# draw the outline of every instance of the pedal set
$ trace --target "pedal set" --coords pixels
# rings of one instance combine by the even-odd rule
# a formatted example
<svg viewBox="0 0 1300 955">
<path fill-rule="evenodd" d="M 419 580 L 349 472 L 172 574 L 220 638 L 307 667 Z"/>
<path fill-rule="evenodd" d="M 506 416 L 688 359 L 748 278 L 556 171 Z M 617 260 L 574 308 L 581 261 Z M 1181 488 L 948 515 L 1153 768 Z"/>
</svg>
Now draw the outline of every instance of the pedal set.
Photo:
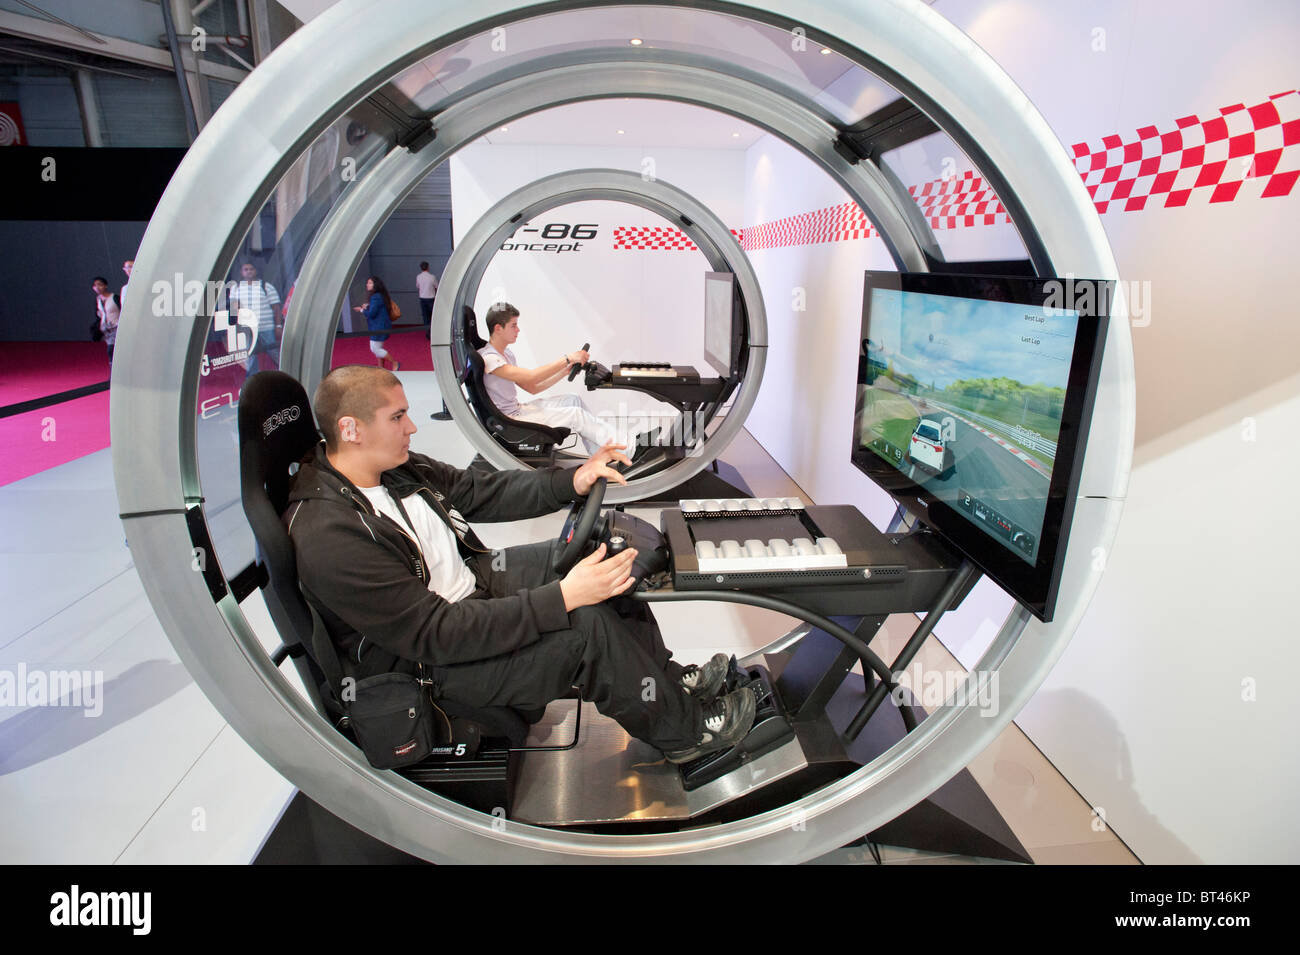
<svg viewBox="0 0 1300 955">
<path fill-rule="evenodd" d="M 766 668 L 760 665 L 742 669 L 734 655 L 730 659 L 728 672 L 722 693 L 728 693 L 740 688 L 747 688 L 755 695 L 756 711 L 753 726 L 744 739 L 731 749 L 715 752 L 680 767 L 684 788 L 689 792 L 735 770 L 785 743 L 794 736 L 793 728 L 777 704 L 777 698 L 772 687 L 772 680 Z"/>
</svg>

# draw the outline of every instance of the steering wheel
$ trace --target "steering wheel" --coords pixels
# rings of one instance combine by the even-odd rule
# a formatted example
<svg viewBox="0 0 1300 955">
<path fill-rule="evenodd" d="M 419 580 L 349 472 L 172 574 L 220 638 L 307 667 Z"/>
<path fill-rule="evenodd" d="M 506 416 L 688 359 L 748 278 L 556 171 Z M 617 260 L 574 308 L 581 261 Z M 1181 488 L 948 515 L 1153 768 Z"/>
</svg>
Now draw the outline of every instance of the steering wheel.
<svg viewBox="0 0 1300 955">
<path fill-rule="evenodd" d="M 572 382 L 585 365 L 582 363 L 574 363 L 570 368 L 567 381 Z M 582 348 L 579 350 L 588 351 L 590 347 L 590 343 L 588 342 L 583 344 Z"/>
<path fill-rule="evenodd" d="M 607 483 L 607 478 L 599 478 L 594 483 L 583 501 L 573 502 L 558 539 L 559 546 L 553 561 L 553 570 L 558 574 L 566 574 L 577 562 L 590 538 L 601 509 Z"/>
</svg>

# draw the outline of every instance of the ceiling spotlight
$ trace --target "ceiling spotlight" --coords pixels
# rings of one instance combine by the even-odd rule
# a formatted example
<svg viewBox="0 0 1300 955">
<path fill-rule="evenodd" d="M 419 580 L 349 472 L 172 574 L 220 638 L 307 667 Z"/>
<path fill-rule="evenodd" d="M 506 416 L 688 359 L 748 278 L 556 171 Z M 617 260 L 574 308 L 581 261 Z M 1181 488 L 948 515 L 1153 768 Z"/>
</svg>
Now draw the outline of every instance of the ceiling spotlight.
<svg viewBox="0 0 1300 955">
<path fill-rule="evenodd" d="M 738 132 L 734 132 L 731 134 L 733 138 L 738 138 L 740 137 L 740 133 Z"/>
<path fill-rule="evenodd" d="M 499 128 L 500 133 L 501 132 L 508 132 L 508 128 L 507 126 L 503 126 Z"/>
<path fill-rule="evenodd" d="M 643 43 L 642 39 L 638 38 L 633 38 L 629 41 L 632 46 L 639 46 Z"/>
<path fill-rule="evenodd" d="M 621 135 L 625 133 L 626 132 L 622 129 L 617 129 L 617 134 Z"/>
<path fill-rule="evenodd" d="M 824 55 L 829 55 L 833 51 L 829 48 L 824 47 L 819 51 Z"/>
</svg>

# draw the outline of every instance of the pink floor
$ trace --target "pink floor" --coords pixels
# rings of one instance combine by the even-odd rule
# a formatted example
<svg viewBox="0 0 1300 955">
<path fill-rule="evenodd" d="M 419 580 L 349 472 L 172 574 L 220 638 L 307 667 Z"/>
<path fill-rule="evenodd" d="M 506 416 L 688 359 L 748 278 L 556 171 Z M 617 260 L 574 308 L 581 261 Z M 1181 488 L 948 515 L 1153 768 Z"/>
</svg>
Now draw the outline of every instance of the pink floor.
<svg viewBox="0 0 1300 955">
<path fill-rule="evenodd" d="M 109 446 L 109 392 L 99 393 L 0 419 L 0 447 L 4 447 L 4 454 L 0 456 L 0 486 L 65 463 Z"/>
<path fill-rule="evenodd" d="M 402 371 L 433 371 L 429 344 L 422 327 L 408 331 L 394 331 L 383 347 L 400 362 Z M 358 364 L 375 365 L 376 360 L 369 347 L 369 339 L 365 337 L 336 339 L 331 367 L 337 367 L 347 364 Z"/>
<path fill-rule="evenodd" d="M 18 403 L 105 381 L 109 379 L 109 366 L 105 344 L 88 342 L 0 342 L 0 407 Z"/>
<path fill-rule="evenodd" d="M 110 446 L 109 392 L 105 391 L 0 419 L 0 447 L 6 452 L 0 459 L 0 487 Z M 43 397 L 107 380 L 109 371 L 105 346 L 101 343 L 60 342 L 56 343 L 0 343 L 0 407 Z M 199 402 L 213 409 L 236 404 L 245 375 L 243 367 L 227 365 L 200 379 Z M 433 365 L 422 327 L 393 333 L 384 347 L 400 361 L 402 371 L 431 371 Z M 349 364 L 375 365 L 367 337 L 337 339 L 330 366 Z"/>
</svg>

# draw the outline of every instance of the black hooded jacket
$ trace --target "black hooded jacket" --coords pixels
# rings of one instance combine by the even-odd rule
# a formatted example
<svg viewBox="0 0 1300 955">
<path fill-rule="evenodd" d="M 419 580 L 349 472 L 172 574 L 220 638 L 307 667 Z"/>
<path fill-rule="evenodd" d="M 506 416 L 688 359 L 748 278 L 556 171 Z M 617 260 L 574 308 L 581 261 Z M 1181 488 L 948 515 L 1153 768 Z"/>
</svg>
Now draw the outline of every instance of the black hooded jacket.
<svg viewBox="0 0 1300 955">
<path fill-rule="evenodd" d="M 300 585 L 306 598 L 316 608 L 350 672 L 358 679 L 391 670 L 414 671 L 416 663 L 447 665 L 485 659 L 526 647 L 548 631 L 565 629 L 570 625 L 558 581 L 501 598 L 485 598 L 478 592 L 452 604 L 428 589 L 429 572 L 409 531 L 374 510 L 364 495 L 328 462 L 323 442 L 295 475 L 284 520 L 295 549 Z M 413 452 L 406 463 L 383 473 L 380 480 L 397 502 L 417 491 L 454 533 L 463 557 L 490 552 L 458 516 L 489 522 L 527 519 L 560 509 L 575 498 L 571 471 L 558 468 L 487 473 L 458 469 Z M 468 564 L 483 590 L 483 571 L 475 560 Z"/>
</svg>

